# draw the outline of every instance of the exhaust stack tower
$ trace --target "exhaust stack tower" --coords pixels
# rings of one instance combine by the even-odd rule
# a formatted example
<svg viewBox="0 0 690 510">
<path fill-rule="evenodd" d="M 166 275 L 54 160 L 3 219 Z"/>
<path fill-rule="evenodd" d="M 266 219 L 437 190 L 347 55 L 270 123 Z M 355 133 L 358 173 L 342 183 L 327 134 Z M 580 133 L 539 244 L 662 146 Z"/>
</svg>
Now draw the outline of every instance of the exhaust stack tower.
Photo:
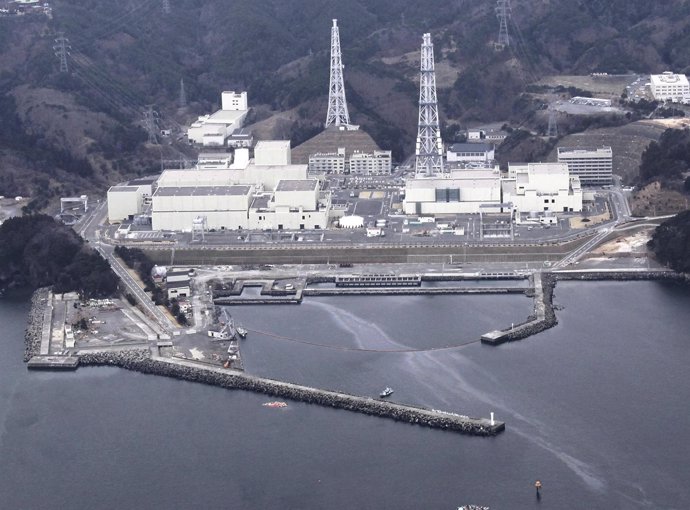
<svg viewBox="0 0 690 510">
<path fill-rule="evenodd" d="M 420 86 L 419 113 L 418 134 L 416 144 L 416 156 L 415 173 L 416 177 L 429 177 L 443 172 L 443 144 L 440 131 L 436 87 L 433 44 L 430 33 L 425 33 L 421 49 Z"/>
<path fill-rule="evenodd" d="M 343 68 L 339 34 L 339 29 L 337 25 L 337 19 L 333 19 L 333 24 L 331 32 L 330 84 L 329 91 L 329 102 L 327 118 L 325 125 L 326 128 L 333 124 L 336 126 L 348 126 L 350 122 L 346 101 L 343 74 Z"/>
</svg>

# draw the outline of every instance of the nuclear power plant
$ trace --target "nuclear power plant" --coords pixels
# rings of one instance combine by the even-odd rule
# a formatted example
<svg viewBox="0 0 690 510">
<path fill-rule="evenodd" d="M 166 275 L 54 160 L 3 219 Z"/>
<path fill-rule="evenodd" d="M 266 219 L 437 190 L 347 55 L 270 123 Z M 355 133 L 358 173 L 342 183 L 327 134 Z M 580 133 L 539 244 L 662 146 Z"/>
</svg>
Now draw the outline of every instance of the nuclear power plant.
<svg viewBox="0 0 690 510">
<path fill-rule="evenodd" d="M 262 140 L 254 144 L 250 130 L 244 125 L 250 106 L 246 92 L 228 91 L 221 92 L 221 110 L 201 116 L 187 130 L 189 142 L 204 150 L 191 168 L 168 168 L 157 177 L 134 180 L 111 188 L 108 192 L 108 217 L 110 222 L 149 224 L 153 231 L 192 232 L 196 239 L 211 231 L 325 230 L 339 224 L 339 219 L 346 215 L 363 219 L 344 220 L 343 224 L 386 223 L 388 216 L 425 217 L 458 224 L 457 215 L 479 215 L 482 223 L 518 223 L 527 215 L 553 222 L 556 214 L 581 212 L 584 196 L 580 179 L 591 179 L 567 150 L 559 151 L 560 163 L 511 163 L 507 172 L 501 170 L 495 159 L 495 146 L 481 137 L 468 143 L 452 144 L 446 149 L 441 134 L 441 114 L 437 97 L 434 46 L 430 32 L 423 35 L 420 49 L 418 121 L 412 173 L 404 175 L 401 170 L 392 178 L 392 151 L 381 149 L 367 133 L 352 121 L 346 98 L 345 76 L 339 26 L 335 18 L 331 25 L 328 103 L 323 131 L 294 149 L 287 140 Z M 346 186 L 347 179 L 376 179 L 376 189 L 398 189 L 401 201 L 395 203 L 391 194 L 388 206 L 382 199 L 389 197 L 389 191 L 363 191 L 346 195 L 332 184 L 344 178 L 340 186 Z M 500 38 L 503 45 L 510 44 L 504 27 L 509 10 L 508 2 L 499 2 Z M 503 234 L 512 236 L 512 229 L 504 229 Z M 610 179 L 610 172 L 596 183 Z"/>
</svg>

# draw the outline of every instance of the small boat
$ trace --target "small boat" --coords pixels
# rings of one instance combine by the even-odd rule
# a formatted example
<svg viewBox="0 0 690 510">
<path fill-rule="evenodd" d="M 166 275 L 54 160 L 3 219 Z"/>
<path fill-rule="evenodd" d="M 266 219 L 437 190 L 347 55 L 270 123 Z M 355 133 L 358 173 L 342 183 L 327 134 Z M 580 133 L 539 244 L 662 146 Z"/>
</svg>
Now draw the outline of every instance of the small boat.
<svg viewBox="0 0 690 510">
<path fill-rule="evenodd" d="M 268 402 L 261 405 L 265 407 L 276 408 L 283 408 L 288 406 L 288 404 L 284 402 L 276 401 L 272 401 L 274 402 Z"/>
<path fill-rule="evenodd" d="M 247 338 L 248 330 L 242 326 L 238 325 L 235 327 L 235 331 L 238 336 L 243 339 Z"/>
<path fill-rule="evenodd" d="M 381 398 L 385 398 L 391 395 L 394 391 L 392 388 L 388 387 L 386 387 L 380 394 L 380 396 Z"/>
</svg>

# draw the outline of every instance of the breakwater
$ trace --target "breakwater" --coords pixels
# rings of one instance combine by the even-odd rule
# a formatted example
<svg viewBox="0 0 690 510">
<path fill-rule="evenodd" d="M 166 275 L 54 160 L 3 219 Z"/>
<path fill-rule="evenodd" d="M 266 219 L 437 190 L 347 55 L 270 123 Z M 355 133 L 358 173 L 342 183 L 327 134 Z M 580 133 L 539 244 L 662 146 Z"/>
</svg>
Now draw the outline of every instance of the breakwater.
<svg viewBox="0 0 690 510">
<path fill-rule="evenodd" d="M 40 353 L 44 330 L 45 317 L 50 305 L 50 287 L 44 287 L 36 290 L 33 294 L 31 300 L 31 307 L 29 312 L 28 321 L 24 336 L 25 340 L 25 350 L 23 358 L 25 362 L 29 361 L 32 357 Z"/>
<path fill-rule="evenodd" d="M 143 373 L 158 375 L 230 389 L 236 389 L 255 392 L 277 397 L 392 419 L 398 421 L 479 436 L 493 436 L 505 430 L 505 424 L 502 422 L 447 413 L 370 398 L 314 388 L 263 378 L 226 370 L 196 366 L 193 362 L 156 357 L 152 357 L 149 351 L 138 350 L 136 351 L 88 353 L 80 356 L 80 365 L 96 365 L 115 366 Z"/>
<path fill-rule="evenodd" d="M 688 282 L 688 276 L 668 270 L 644 271 L 571 271 L 534 273 L 535 311 L 534 315 L 529 316 L 526 321 L 507 329 L 489 332 L 481 337 L 482 343 L 490 345 L 499 345 L 506 342 L 521 340 L 555 326 L 558 322 L 553 301 L 555 288 L 559 280 L 568 281 L 631 281 L 650 280 L 684 282 Z"/>
</svg>

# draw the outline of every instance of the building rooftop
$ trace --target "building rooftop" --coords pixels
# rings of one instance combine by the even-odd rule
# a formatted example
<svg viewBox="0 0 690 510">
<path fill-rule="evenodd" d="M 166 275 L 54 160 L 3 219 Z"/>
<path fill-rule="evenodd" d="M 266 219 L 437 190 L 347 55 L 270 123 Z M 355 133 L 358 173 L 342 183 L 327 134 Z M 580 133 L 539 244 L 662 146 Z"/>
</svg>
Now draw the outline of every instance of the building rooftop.
<svg viewBox="0 0 690 510">
<path fill-rule="evenodd" d="M 267 209 L 272 197 L 269 195 L 259 195 L 254 197 L 252 203 L 250 207 L 252 209 Z"/>
<path fill-rule="evenodd" d="M 494 149 L 494 145 L 485 143 L 456 143 L 451 145 L 448 149 L 448 151 L 457 153 L 466 152 L 489 152 Z"/>
<path fill-rule="evenodd" d="M 230 186 L 201 186 L 159 187 L 155 193 L 154 196 L 214 196 L 241 196 L 249 194 L 252 187 L 247 185 L 234 185 Z"/>
<path fill-rule="evenodd" d="M 150 185 L 154 183 L 158 180 L 159 176 L 160 175 L 143 177 L 135 179 L 129 181 L 127 185 L 129 186 L 133 186 Z"/>
<path fill-rule="evenodd" d="M 284 149 L 290 147 L 290 140 L 263 140 L 256 143 L 255 151 L 265 149 Z"/>
<path fill-rule="evenodd" d="M 315 191 L 318 187 L 318 181 L 315 179 L 308 179 L 304 180 L 280 180 L 276 188 L 276 191 Z"/>
<path fill-rule="evenodd" d="M 189 287 L 190 283 L 188 279 L 187 281 L 168 282 L 166 285 L 167 289 L 180 288 L 184 288 Z"/>
<path fill-rule="evenodd" d="M 576 155 L 578 154 L 595 153 L 605 155 L 612 155 L 612 150 L 610 146 L 605 146 L 597 148 L 591 147 L 587 148 L 583 147 L 558 147 L 558 155 L 567 154 L 572 154 Z"/>
<path fill-rule="evenodd" d="M 664 74 L 651 75 L 651 80 L 652 84 L 657 85 L 688 85 L 688 81 L 687 77 L 683 74 L 676 74 L 669 72 L 662 73 Z"/>
<path fill-rule="evenodd" d="M 135 185 L 129 186 L 131 185 L 120 185 L 116 186 L 113 186 L 109 188 L 108 192 L 135 192 L 137 191 L 139 187 Z"/>
</svg>

